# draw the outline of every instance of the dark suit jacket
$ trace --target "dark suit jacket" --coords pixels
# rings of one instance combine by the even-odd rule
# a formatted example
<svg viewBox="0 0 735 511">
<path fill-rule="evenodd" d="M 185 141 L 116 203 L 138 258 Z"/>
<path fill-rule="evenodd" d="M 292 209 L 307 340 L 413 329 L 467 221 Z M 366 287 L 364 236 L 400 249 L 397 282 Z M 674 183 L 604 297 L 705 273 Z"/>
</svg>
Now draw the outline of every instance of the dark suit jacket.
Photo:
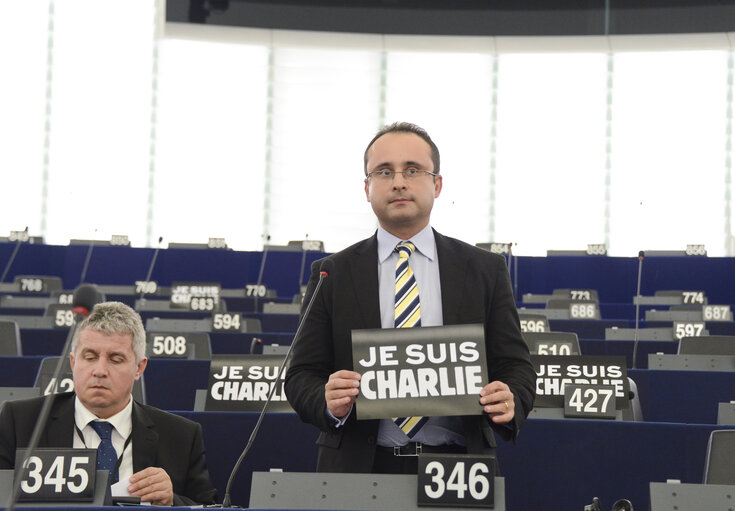
<svg viewBox="0 0 735 511">
<path fill-rule="evenodd" d="M 162 467 L 171 478 L 174 494 L 174 505 L 214 504 L 216 492 L 210 481 L 205 459 L 205 453 L 200 424 L 149 406 L 134 402 L 132 414 L 133 471 L 137 472 L 149 467 Z M 16 448 L 27 447 L 44 398 L 34 398 L 25 400 L 9 401 L 4 404 L 0 413 L 0 469 L 14 469 Z M 74 393 L 64 393 L 56 395 L 45 429 L 40 438 L 39 447 L 51 447 L 68 448 L 73 446 L 74 424 Z"/>
<path fill-rule="evenodd" d="M 333 472 L 372 472 L 379 420 L 355 421 L 355 406 L 343 427 L 335 428 L 326 413 L 324 386 L 330 374 L 341 369 L 354 370 L 351 341 L 351 330 L 381 328 L 378 281 L 377 240 L 375 235 L 327 258 L 333 261 L 334 266 L 321 288 L 293 350 L 293 357 L 286 378 L 286 392 L 289 402 L 303 420 L 320 428 L 318 470 Z M 489 381 L 499 380 L 509 385 L 515 400 L 515 418 L 509 425 L 497 426 L 485 415 L 462 417 L 469 453 L 489 452 L 495 446 L 493 428 L 505 439 L 514 439 L 533 405 L 536 376 L 530 360 L 528 348 L 521 335 L 519 321 L 504 259 L 500 256 L 434 232 L 440 271 L 443 320 L 444 325 L 482 323 L 485 329 Z M 309 303 L 318 280 L 321 260 L 312 265 L 312 273 L 303 304 Z"/>
</svg>

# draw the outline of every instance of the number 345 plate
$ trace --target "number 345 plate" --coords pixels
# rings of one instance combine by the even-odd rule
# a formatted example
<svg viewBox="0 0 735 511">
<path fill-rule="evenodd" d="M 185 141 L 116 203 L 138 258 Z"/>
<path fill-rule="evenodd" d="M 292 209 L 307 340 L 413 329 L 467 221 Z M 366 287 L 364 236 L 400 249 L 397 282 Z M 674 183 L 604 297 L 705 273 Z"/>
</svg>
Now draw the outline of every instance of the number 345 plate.
<svg viewBox="0 0 735 511">
<path fill-rule="evenodd" d="M 417 506 L 454 506 L 485 508 L 495 508 L 495 457 L 490 455 L 436 454 L 427 454 L 419 456 L 418 464 L 418 491 Z"/>
<path fill-rule="evenodd" d="M 97 449 L 68 449 L 38 448 L 24 463 L 16 462 L 15 478 L 22 477 L 19 500 L 37 502 L 80 502 L 91 501 L 94 496 Z M 25 450 L 17 449 L 16 460 L 25 459 Z"/>
</svg>

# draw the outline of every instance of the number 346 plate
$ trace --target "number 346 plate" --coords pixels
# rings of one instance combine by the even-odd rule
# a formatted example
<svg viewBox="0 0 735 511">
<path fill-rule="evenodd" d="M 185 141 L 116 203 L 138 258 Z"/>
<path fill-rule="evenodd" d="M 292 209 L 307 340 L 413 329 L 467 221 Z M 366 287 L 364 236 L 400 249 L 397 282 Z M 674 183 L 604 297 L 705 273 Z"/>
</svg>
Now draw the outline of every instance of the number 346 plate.
<svg viewBox="0 0 735 511">
<path fill-rule="evenodd" d="M 420 456 L 418 462 L 418 495 L 417 502 L 418 506 L 453 506 L 488 508 L 495 508 L 495 457 L 490 455 L 436 454 L 426 454 Z"/>
</svg>

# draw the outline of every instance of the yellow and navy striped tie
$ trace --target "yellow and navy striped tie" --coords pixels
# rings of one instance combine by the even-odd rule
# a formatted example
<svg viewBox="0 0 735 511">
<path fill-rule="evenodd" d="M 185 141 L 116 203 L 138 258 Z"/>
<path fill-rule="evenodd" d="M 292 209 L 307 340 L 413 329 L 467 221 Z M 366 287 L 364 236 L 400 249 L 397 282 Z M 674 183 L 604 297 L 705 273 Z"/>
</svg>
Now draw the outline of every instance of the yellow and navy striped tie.
<svg viewBox="0 0 735 511">
<path fill-rule="evenodd" d="M 394 327 L 399 328 L 421 327 L 421 311 L 418 287 L 408 259 L 415 249 L 412 242 L 401 242 L 396 247 L 399 257 L 396 267 Z M 411 439 L 416 434 L 428 419 L 428 417 L 415 416 L 417 417 L 403 417 L 393 418 L 394 423 Z"/>
</svg>

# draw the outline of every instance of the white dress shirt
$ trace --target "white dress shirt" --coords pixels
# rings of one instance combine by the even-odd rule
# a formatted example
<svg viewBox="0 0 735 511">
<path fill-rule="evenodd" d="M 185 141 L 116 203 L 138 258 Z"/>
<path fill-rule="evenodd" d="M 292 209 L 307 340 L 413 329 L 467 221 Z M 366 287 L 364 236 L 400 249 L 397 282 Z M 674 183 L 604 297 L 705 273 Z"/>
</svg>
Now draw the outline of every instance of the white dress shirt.
<svg viewBox="0 0 735 511">
<path fill-rule="evenodd" d="M 81 431 L 84 438 L 80 438 L 75 428 L 73 446 L 75 448 L 87 448 L 96 449 L 101 441 L 100 438 L 90 424 L 94 421 L 106 421 L 113 425 L 111 441 L 119 458 L 127 439 L 132 433 L 132 409 L 133 403 L 132 396 L 124 409 L 107 419 L 100 419 L 85 407 L 75 395 L 75 424 Z M 120 481 L 128 478 L 133 475 L 133 449 L 131 440 L 124 452 L 118 475 Z"/>
</svg>

